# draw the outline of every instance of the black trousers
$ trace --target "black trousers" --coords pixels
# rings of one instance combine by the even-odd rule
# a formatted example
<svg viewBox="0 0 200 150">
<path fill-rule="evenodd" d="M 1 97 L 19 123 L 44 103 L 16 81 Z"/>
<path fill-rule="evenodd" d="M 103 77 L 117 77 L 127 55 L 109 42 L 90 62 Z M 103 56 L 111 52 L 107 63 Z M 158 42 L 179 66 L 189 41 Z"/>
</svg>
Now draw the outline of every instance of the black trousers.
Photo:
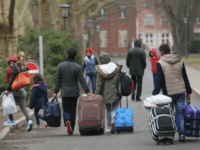
<svg viewBox="0 0 200 150">
<path fill-rule="evenodd" d="M 132 94 L 134 98 L 135 96 L 135 92 L 137 87 L 136 101 L 138 98 L 139 100 L 142 92 L 142 84 L 143 76 L 136 76 L 132 75 L 131 77 L 133 81 L 134 85 L 134 88 Z"/>
<path fill-rule="evenodd" d="M 70 121 L 72 130 L 74 131 L 76 116 L 76 110 L 78 97 L 62 97 L 63 113 L 64 124 L 66 127 L 66 122 L 69 121 Z"/>
</svg>

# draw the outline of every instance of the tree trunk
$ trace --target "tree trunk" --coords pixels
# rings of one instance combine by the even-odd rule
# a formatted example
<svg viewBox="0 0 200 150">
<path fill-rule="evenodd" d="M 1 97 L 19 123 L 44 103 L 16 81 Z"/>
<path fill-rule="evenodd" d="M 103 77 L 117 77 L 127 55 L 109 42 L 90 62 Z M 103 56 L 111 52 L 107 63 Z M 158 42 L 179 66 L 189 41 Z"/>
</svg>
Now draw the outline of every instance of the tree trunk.
<svg viewBox="0 0 200 150">
<path fill-rule="evenodd" d="M 0 55 L 5 57 L 8 58 L 13 55 L 16 55 L 17 51 L 18 32 L 18 24 L 17 11 L 15 5 L 15 0 L 0 0 L 0 46 Z"/>
</svg>

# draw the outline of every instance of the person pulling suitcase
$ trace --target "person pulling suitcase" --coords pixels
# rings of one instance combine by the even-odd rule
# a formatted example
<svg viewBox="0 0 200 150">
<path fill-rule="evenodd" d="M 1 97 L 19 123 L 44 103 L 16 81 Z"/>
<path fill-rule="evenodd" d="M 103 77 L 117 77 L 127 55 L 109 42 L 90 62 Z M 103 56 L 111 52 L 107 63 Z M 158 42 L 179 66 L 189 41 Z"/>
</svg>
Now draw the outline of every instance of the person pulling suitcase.
<svg viewBox="0 0 200 150">
<path fill-rule="evenodd" d="M 89 96 L 93 95 L 92 94 L 89 89 L 83 76 L 82 71 L 81 65 L 80 65 L 76 62 L 77 52 L 74 48 L 69 48 L 67 52 L 67 59 L 66 59 L 58 65 L 56 76 L 55 89 L 53 96 L 55 98 L 61 87 L 61 94 L 62 100 L 64 121 L 64 125 L 67 126 L 67 131 L 69 135 L 72 135 L 74 131 L 76 116 L 76 109 L 78 97 L 80 96 L 79 92 L 79 88 L 78 81 L 80 82 L 85 92 Z"/>
<path fill-rule="evenodd" d="M 102 95 L 103 99 L 104 102 L 106 106 L 107 118 L 107 132 L 110 133 L 115 133 L 115 123 L 114 125 L 115 110 L 118 108 L 122 97 L 118 94 L 117 93 L 116 83 L 119 77 L 120 73 L 120 67 L 118 67 L 116 63 L 111 62 L 110 58 L 108 53 L 104 52 L 100 54 L 100 61 L 101 65 L 97 65 L 96 67 L 97 73 L 97 86 L 96 90 L 95 95 Z"/>
</svg>

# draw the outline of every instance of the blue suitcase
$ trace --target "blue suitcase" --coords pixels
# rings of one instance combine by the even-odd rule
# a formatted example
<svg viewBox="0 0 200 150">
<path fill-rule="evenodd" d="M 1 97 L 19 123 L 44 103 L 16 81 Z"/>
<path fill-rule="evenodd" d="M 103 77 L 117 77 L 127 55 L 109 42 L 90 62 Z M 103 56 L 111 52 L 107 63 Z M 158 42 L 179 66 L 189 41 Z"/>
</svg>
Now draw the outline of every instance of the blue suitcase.
<svg viewBox="0 0 200 150">
<path fill-rule="evenodd" d="M 120 105 L 120 109 L 116 109 L 115 112 L 115 126 L 116 132 L 117 134 L 121 132 L 128 132 L 133 133 L 134 129 L 133 120 L 133 110 L 130 108 L 128 108 L 128 96 L 126 100 L 127 102 L 127 108 L 121 108 L 121 103 Z"/>
<path fill-rule="evenodd" d="M 183 111 L 184 117 L 184 124 L 185 136 L 192 137 L 200 137 L 200 109 L 194 106 L 190 105 L 190 102 L 187 102 L 184 107 L 184 113 Z"/>
</svg>

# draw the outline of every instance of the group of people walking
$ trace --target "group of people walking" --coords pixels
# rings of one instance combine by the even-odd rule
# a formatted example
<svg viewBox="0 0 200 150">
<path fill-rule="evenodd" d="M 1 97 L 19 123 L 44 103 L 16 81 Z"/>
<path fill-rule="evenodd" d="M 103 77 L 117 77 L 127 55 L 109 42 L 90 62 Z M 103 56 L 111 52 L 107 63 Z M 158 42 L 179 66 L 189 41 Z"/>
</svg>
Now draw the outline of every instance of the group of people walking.
<svg viewBox="0 0 200 150">
<path fill-rule="evenodd" d="M 106 107 L 107 117 L 107 132 L 115 133 L 114 121 L 115 111 L 119 106 L 122 96 L 117 94 L 116 83 L 122 68 L 123 67 L 119 64 L 113 62 L 112 63 L 108 53 L 104 52 L 100 53 L 99 62 L 93 54 L 93 50 L 90 48 L 86 48 L 86 57 L 84 58 L 83 67 L 76 62 L 77 52 L 74 48 L 69 48 L 66 55 L 67 58 L 58 65 L 55 81 L 55 88 L 53 97 L 56 97 L 60 89 L 61 90 L 64 124 L 67 128 L 68 134 L 72 135 L 74 131 L 76 119 L 76 108 L 79 95 L 80 97 L 79 81 L 85 93 L 89 96 L 93 94 L 102 95 Z M 185 99 L 190 100 L 192 91 L 187 76 L 184 64 L 179 55 L 170 53 L 170 47 L 166 44 L 162 44 L 159 49 L 162 58 L 159 58 L 155 49 L 151 49 L 149 53 L 151 65 L 151 69 L 153 77 L 154 87 L 152 94 L 153 95 L 159 94 L 160 90 L 162 89 L 163 94 L 171 97 L 172 99 L 171 107 L 176 108 L 177 128 L 177 132 L 179 132 L 180 141 L 185 141 L 184 130 L 184 118 L 182 113 L 183 111 Z M 134 89 L 132 93 L 132 100 L 141 101 L 142 88 L 142 84 L 144 73 L 146 66 L 146 55 L 144 51 L 141 47 L 141 40 L 135 40 L 134 45 L 135 47 L 128 51 L 126 60 L 126 64 L 129 69 L 129 74 L 131 77 L 134 84 Z M 24 104 L 25 100 L 26 92 L 23 88 L 14 92 L 11 88 L 11 85 L 19 71 L 25 71 L 30 68 L 22 63 L 25 61 L 24 52 L 20 52 L 17 57 L 11 57 L 8 62 L 10 66 L 6 77 L 6 81 L 8 86 L 5 94 L 12 92 L 27 120 L 27 130 L 31 130 L 33 123 L 30 118 Z M 29 108 L 35 108 L 35 114 L 37 122 L 37 127 L 40 128 L 39 118 L 43 120 L 45 119 L 37 113 L 48 101 L 46 84 L 44 86 L 42 75 L 36 74 L 33 78 L 35 83 L 32 88 L 32 93 Z M 14 120 L 12 115 L 9 115 L 9 120 L 4 125 L 14 124 Z M 92 83 L 92 93 L 89 88 L 90 80 Z M 83 75 L 85 71 L 85 79 Z"/>
</svg>

